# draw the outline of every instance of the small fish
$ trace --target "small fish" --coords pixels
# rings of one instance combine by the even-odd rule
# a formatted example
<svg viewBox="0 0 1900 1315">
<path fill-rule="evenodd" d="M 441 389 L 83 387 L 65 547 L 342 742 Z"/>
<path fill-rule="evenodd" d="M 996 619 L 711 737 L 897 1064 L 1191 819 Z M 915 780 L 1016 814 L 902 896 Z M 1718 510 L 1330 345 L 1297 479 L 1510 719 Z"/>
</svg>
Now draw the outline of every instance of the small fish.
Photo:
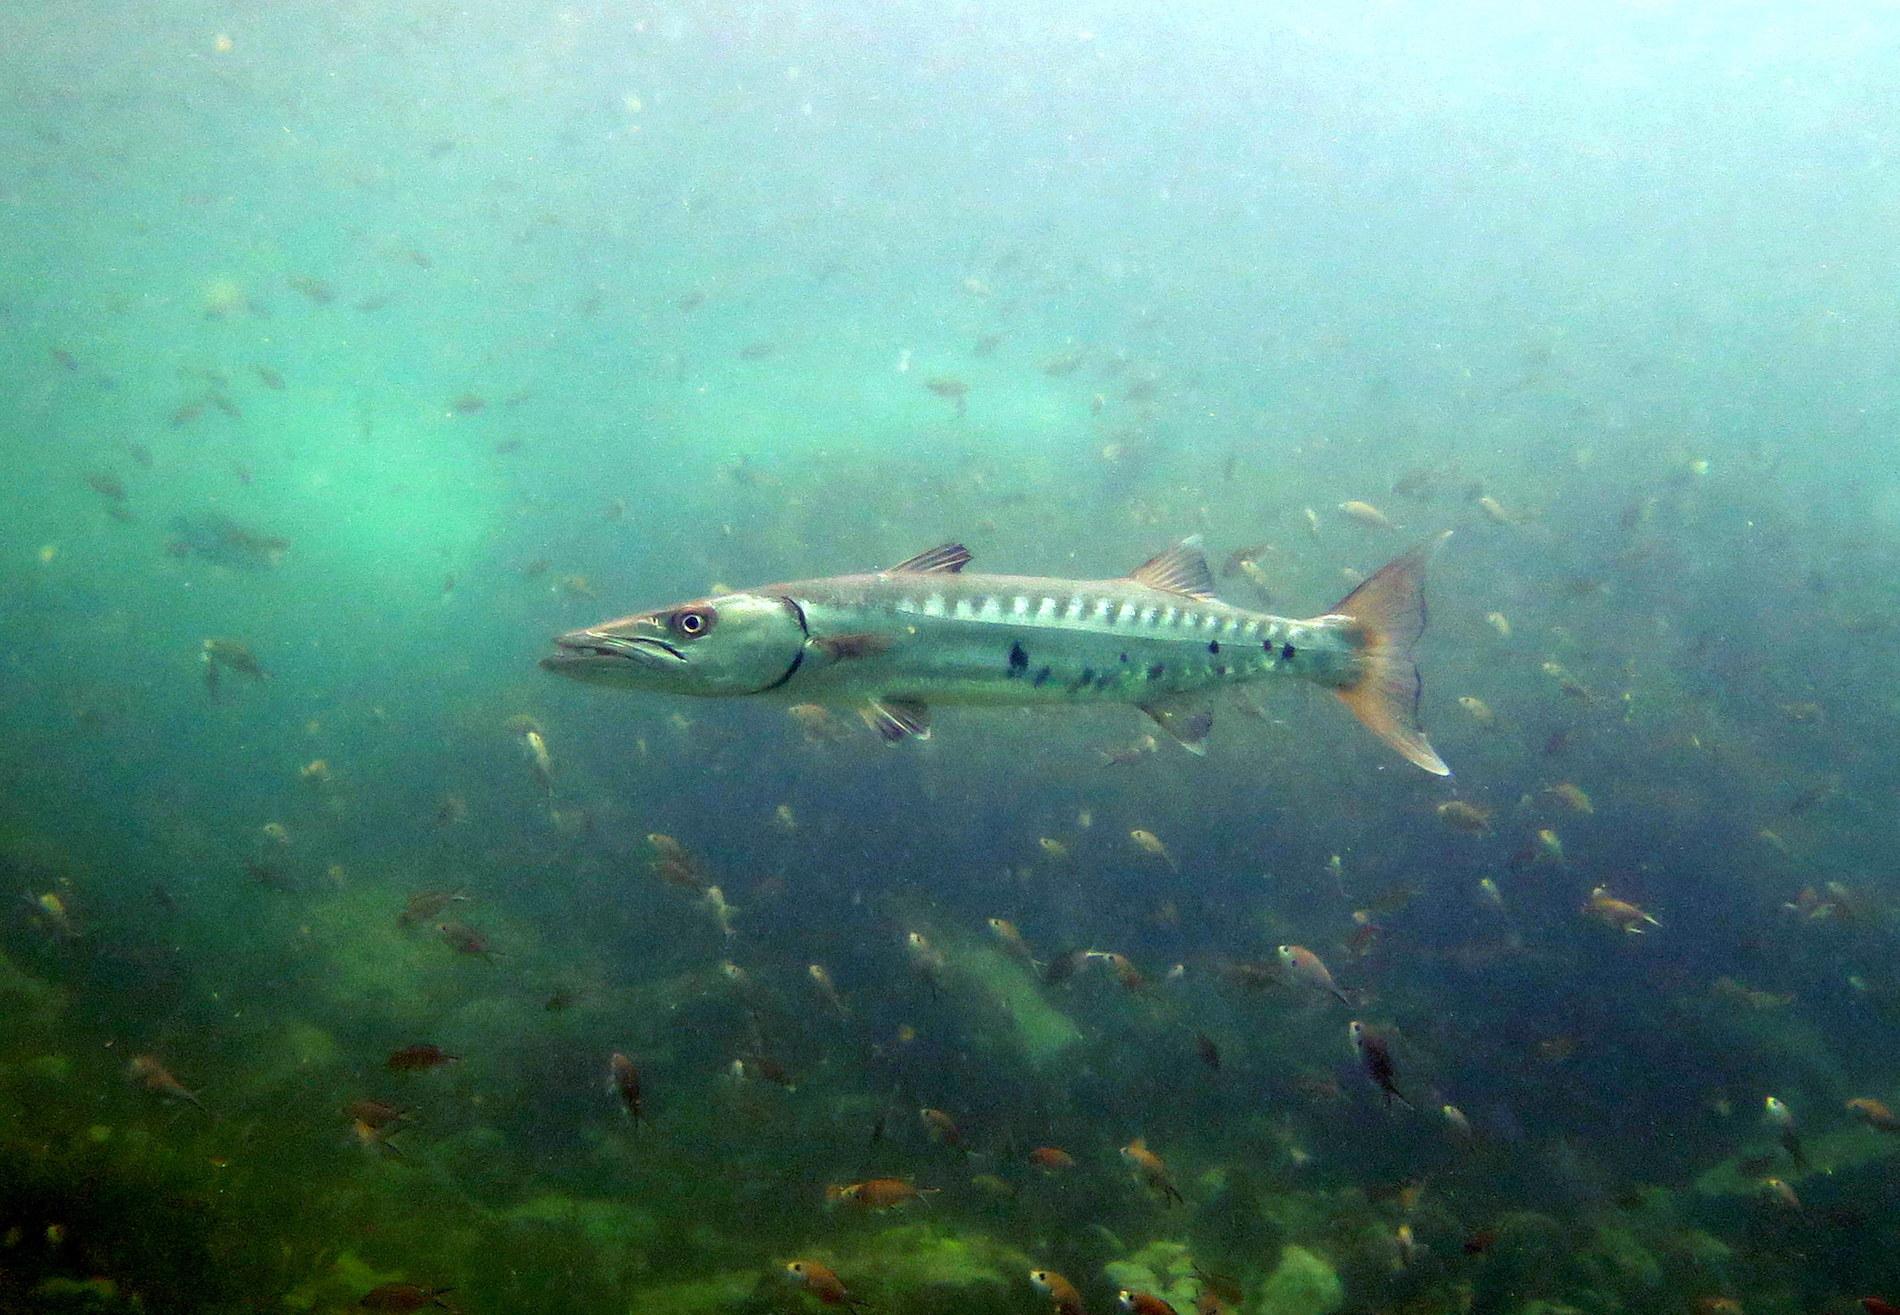
<svg viewBox="0 0 1900 1315">
<path fill-rule="evenodd" d="M 1085 354 L 1081 347 L 1073 347 L 1055 355 L 1045 358 L 1040 365 L 1042 372 L 1052 377 L 1064 377 L 1075 372 L 1083 362 Z"/>
<path fill-rule="evenodd" d="M 947 963 L 943 955 L 921 932 L 909 931 L 905 938 L 905 951 L 912 969 L 934 992 L 942 989 L 942 977 Z"/>
<path fill-rule="evenodd" d="M 34 911 L 36 919 L 43 923 L 49 935 L 60 940 L 76 940 L 83 934 L 76 924 L 69 900 L 59 892 L 50 890 L 37 896 L 29 895 L 23 897 Z"/>
<path fill-rule="evenodd" d="M 483 397 L 472 392 L 464 392 L 451 400 L 448 404 L 448 409 L 452 414 L 466 416 L 477 414 L 486 408 L 487 402 Z"/>
<path fill-rule="evenodd" d="M 1221 1071 L 1222 1064 L 1220 1051 L 1216 1043 L 1204 1033 L 1197 1033 L 1194 1042 L 1197 1056 L 1206 1067 L 1216 1073 Z"/>
<path fill-rule="evenodd" d="M 1146 979 L 1127 957 L 1117 952 L 1090 950 L 1085 952 L 1086 960 L 1101 963 L 1106 966 L 1123 988 L 1130 991 L 1140 991 L 1146 984 Z"/>
<path fill-rule="evenodd" d="M 1634 903 L 1611 897 L 1606 886 L 1600 885 L 1593 889 L 1581 912 L 1627 934 L 1640 935 L 1649 927 L 1661 927 L 1660 922 Z"/>
<path fill-rule="evenodd" d="M 1387 1038 L 1359 1020 L 1351 1020 L 1348 1027 L 1349 1041 L 1368 1077 L 1383 1094 L 1388 1108 L 1394 1100 L 1409 1110 L 1415 1107 L 1398 1089 L 1396 1083 L 1396 1072 Z"/>
<path fill-rule="evenodd" d="M 279 372 L 265 364 L 257 363 L 251 367 L 261 383 L 268 389 L 275 391 L 283 391 L 286 386 L 285 380 Z"/>
<path fill-rule="evenodd" d="M 790 803 L 781 803 L 776 806 L 773 816 L 773 825 L 779 830 L 789 834 L 797 831 L 799 824 L 795 813 Z"/>
<path fill-rule="evenodd" d="M 925 381 L 925 387 L 934 395 L 953 402 L 955 417 L 962 418 L 967 414 L 967 397 L 969 390 L 968 384 L 960 379 L 948 376 L 932 376 Z"/>
<path fill-rule="evenodd" d="M 1059 840 L 1045 836 L 1039 838 L 1037 843 L 1042 853 L 1055 862 L 1066 862 L 1071 855 L 1068 846 Z"/>
<path fill-rule="evenodd" d="M 942 1190 L 937 1188 L 918 1188 L 912 1180 L 900 1178 L 876 1178 L 847 1185 L 827 1187 L 827 1196 L 830 1201 L 873 1212 L 879 1212 L 907 1206 L 914 1203 L 928 1203 L 928 1197 Z"/>
<path fill-rule="evenodd" d="M 1776 1130 L 1781 1144 L 1790 1157 L 1797 1172 L 1806 1173 L 1811 1169 L 1799 1136 L 1792 1113 L 1788 1106 L 1776 1096 L 1770 1095 L 1764 1099 L 1764 1120 Z"/>
<path fill-rule="evenodd" d="M 1129 838 L 1138 849 L 1151 856 L 1161 859 L 1175 872 L 1180 872 L 1178 864 L 1162 841 L 1152 832 L 1144 829 L 1136 828 L 1129 832 Z"/>
<path fill-rule="evenodd" d="M 1563 782 L 1548 789 L 1546 793 L 1551 794 L 1579 814 L 1588 815 L 1594 814 L 1594 805 L 1589 795 L 1578 786 L 1569 782 Z"/>
<path fill-rule="evenodd" d="M 729 938 L 736 934 L 731 920 L 739 911 L 736 907 L 727 903 L 720 887 L 716 885 L 708 885 L 702 893 L 701 900 L 709 915 L 720 929 L 725 937 Z"/>
<path fill-rule="evenodd" d="M 397 916 L 398 925 L 405 928 L 432 921 L 451 903 L 470 901 L 470 896 L 463 890 L 429 889 L 413 893 Z"/>
<path fill-rule="evenodd" d="M 350 1101 L 344 1108 L 344 1113 L 351 1119 L 365 1123 L 375 1129 L 408 1119 L 408 1111 L 391 1103 L 369 1098 Z"/>
<path fill-rule="evenodd" d="M 1860 1097 L 1847 1100 L 1845 1108 L 1868 1126 L 1880 1131 L 1890 1133 L 1900 1133 L 1900 1119 L 1882 1101 L 1872 1098 Z"/>
<path fill-rule="evenodd" d="M 967 1148 L 959 1128 L 953 1117 L 944 1110 L 929 1107 L 919 1109 L 919 1117 L 928 1137 L 934 1142 L 967 1152 Z"/>
<path fill-rule="evenodd" d="M 1122 1288 L 1117 1292 L 1117 1306 L 1119 1310 L 1135 1315 L 1177 1315 L 1174 1307 L 1168 1302 L 1159 1297 L 1147 1292 Z"/>
<path fill-rule="evenodd" d="M 1035 959 L 1020 931 L 1012 921 L 998 917 L 990 917 L 985 921 L 989 931 L 1007 954 L 1035 971 L 1042 967 Z"/>
<path fill-rule="evenodd" d="M 786 1263 L 785 1272 L 793 1279 L 804 1284 L 807 1290 L 824 1305 L 845 1307 L 854 1312 L 861 1309 L 861 1304 L 850 1294 L 837 1274 L 827 1266 L 817 1261 L 808 1259 L 795 1259 Z"/>
<path fill-rule="evenodd" d="M 1480 900 L 1495 909 L 1502 911 L 1504 907 L 1504 898 L 1498 883 L 1492 878 L 1488 876 L 1480 879 L 1478 885 Z"/>
<path fill-rule="evenodd" d="M 1146 1145 L 1144 1138 L 1138 1137 L 1119 1150 L 1122 1158 L 1131 1168 L 1136 1179 L 1168 1205 L 1182 1203 L 1185 1199 L 1174 1183 L 1164 1161 Z"/>
<path fill-rule="evenodd" d="M 1033 1149 L 1028 1153 L 1027 1160 L 1031 1166 L 1047 1174 L 1065 1172 L 1075 1167 L 1075 1159 L 1067 1152 L 1058 1147 L 1042 1146 Z"/>
<path fill-rule="evenodd" d="M 807 974 L 820 998 L 835 1012 L 841 1017 L 849 1017 L 849 1011 L 829 971 L 821 964 L 815 962 L 808 965 Z"/>
<path fill-rule="evenodd" d="M 122 481 L 113 473 L 96 471 L 88 474 L 84 479 L 88 486 L 101 496 L 112 502 L 119 503 L 126 499 L 126 491 Z"/>
<path fill-rule="evenodd" d="M 1512 624 L 1503 612 L 1493 611 L 1486 614 L 1485 619 L 1502 640 L 1509 640 L 1512 636 Z"/>
<path fill-rule="evenodd" d="M 142 1054 L 130 1060 L 126 1069 L 127 1077 L 145 1090 L 164 1099 L 188 1103 L 205 1113 L 210 1113 L 198 1096 L 183 1085 L 154 1054 Z"/>
<path fill-rule="evenodd" d="M 1327 993 L 1348 1006 L 1353 1002 L 1338 988 L 1325 964 L 1309 949 L 1297 945 L 1283 944 L 1276 948 L 1276 957 L 1288 980 L 1296 984 Z"/>
<path fill-rule="evenodd" d="M 552 800 L 554 788 L 551 755 L 546 739 L 538 727 L 530 727 L 522 733 L 522 745 L 537 779 L 548 797 Z"/>
<path fill-rule="evenodd" d="M 1460 707 L 1466 711 L 1478 725 L 1488 727 L 1495 724 L 1495 714 L 1486 702 L 1477 696 L 1467 695 L 1459 697 L 1457 701 Z"/>
<path fill-rule="evenodd" d="M 644 1120 L 642 1082 L 638 1069 L 626 1054 L 616 1051 L 610 1057 L 608 1088 L 618 1099 L 623 1110 L 628 1114 L 636 1129 Z"/>
<path fill-rule="evenodd" d="M 1028 1274 L 1029 1280 L 1036 1290 L 1049 1298 L 1052 1304 L 1053 1315 L 1087 1315 L 1080 1293 L 1069 1280 L 1058 1272 L 1048 1269 L 1033 1269 Z"/>
<path fill-rule="evenodd" d="M 1396 528 L 1386 515 L 1377 507 L 1367 502 L 1359 500 L 1349 500 L 1338 505 L 1339 512 L 1347 518 L 1362 526 L 1386 530 L 1391 530 Z"/>
<path fill-rule="evenodd" d="M 314 277 L 300 275 L 288 277 L 287 281 L 290 287 L 304 296 L 314 304 L 325 305 L 332 303 L 336 297 L 336 290 L 328 282 Z"/>
<path fill-rule="evenodd" d="M 362 1309 L 389 1312 L 411 1312 L 427 1308 L 438 1308 L 450 1311 L 457 1310 L 446 1299 L 447 1294 L 454 1291 L 453 1287 L 424 1287 L 407 1283 L 387 1283 L 372 1289 L 359 1298 L 357 1306 Z"/>
<path fill-rule="evenodd" d="M 1773 1176 L 1762 1180 L 1761 1187 L 1764 1193 L 1770 1196 L 1783 1206 L 1797 1212 L 1804 1212 L 1804 1206 L 1792 1187 L 1784 1180 Z"/>
<path fill-rule="evenodd" d="M 476 957 L 492 962 L 497 955 L 484 934 L 465 923 L 457 920 L 451 920 L 436 924 L 436 930 L 448 946 L 458 954 Z"/>
<path fill-rule="evenodd" d="M 1491 810 L 1460 800 L 1449 800 L 1436 805 L 1435 811 L 1439 819 L 1455 830 L 1478 835 L 1488 834 L 1491 830 Z"/>
<path fill-rule="evenodd" d="M 1098 750 L 1106 765 L 1125 765 L 1135 762 L 1157 750 L 1158 742 L 1152 734 L 1145 734 L 1124 747 Z"/>
<path fill-rule="evenodd" d="M 219 692 L 221 672 L 229 672 L 257 683 L 266 680 L 270 677 L 248 647 L 236 640 L 217 638 L 206 638 L 201 642 L 200 661 L 204 668 L 207 688 L 215 702 Z"/>
<path fill-rule="evenodd" d="M 460 1056 L 449 1054 L 436 1045 L 428 1043 L 420 1043 L 401 1048 L 390 1053 L 385 1060 L 385 1065 L 391 1072 L 412 1072 L 425 1071 L 460 1061 Z"/>
</svg>

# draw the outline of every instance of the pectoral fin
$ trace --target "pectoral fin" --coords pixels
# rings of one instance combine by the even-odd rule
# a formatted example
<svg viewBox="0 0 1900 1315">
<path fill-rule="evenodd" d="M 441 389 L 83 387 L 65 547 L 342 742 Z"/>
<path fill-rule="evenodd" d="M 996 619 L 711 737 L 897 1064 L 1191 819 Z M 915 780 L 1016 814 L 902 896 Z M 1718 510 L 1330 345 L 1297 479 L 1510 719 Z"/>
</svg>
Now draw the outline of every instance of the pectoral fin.
<svg viewBox="0 0 1900 1315">
<path fill-rule="evenodd" d="M 888 651 L 893 643 L 888 635 L 870 632 L 820 636 L 814 637 L 810 642 L 811 646 L 833 662 L 861 658 Z"/>
<path fill-rule="evenodd" d="M 1211 730 L 1213 715 L 1211 708 L 1197 696 L 1183 696 L 1140 705 L 1141 710 L 1154 720 L 1159 727 L 1188 751 L 1198 756 L 1206 754 L 1205 742 Z"/>
</svg>

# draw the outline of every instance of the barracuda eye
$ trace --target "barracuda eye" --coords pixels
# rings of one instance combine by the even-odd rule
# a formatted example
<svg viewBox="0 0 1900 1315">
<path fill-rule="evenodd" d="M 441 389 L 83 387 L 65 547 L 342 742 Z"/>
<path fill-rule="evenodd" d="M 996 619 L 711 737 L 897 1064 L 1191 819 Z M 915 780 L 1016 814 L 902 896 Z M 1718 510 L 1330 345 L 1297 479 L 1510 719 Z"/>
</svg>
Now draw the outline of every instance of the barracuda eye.
<svg viewBox="0 0 1900 1315">
<path fill-rule="evenodd" d="M 697 605 L 676 610 L 669 619 L 669 628 L 676 634 L 685 639 L 696 639 L 709 632 L 717 622 L 717 611 L 709 605 Z"/>
</svg>

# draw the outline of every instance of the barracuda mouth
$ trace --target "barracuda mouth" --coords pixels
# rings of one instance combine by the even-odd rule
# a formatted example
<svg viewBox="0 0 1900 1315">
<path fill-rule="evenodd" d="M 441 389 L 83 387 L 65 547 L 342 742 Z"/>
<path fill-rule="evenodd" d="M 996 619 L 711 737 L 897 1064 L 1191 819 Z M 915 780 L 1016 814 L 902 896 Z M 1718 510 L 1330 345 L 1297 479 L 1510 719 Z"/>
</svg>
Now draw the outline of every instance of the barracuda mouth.
<svg viewBox="0 0 1900 1315">
<path fill-rule="evenodd" d="M 685 655 L 672 645 L 655 637 L 607 636 L 593 632 L 581 631 L 555 637 L 554 643 L 560 651 L 543 659 L 541 666 L 552 669 L 582 663 L 610 660 L 628 660 L 636 662 L 658 662 L 665 658 L 682 664 L 686 662 Z"/>
</svg>

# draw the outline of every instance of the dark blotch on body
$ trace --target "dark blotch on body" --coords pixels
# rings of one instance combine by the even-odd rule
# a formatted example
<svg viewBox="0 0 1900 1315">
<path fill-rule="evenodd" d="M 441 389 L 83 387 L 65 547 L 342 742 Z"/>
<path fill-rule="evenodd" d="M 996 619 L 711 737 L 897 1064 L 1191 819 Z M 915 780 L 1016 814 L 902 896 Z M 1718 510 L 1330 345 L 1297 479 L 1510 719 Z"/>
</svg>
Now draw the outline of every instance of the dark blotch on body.
<svg viewBox="0 0 1900 1315">
<path fill-rule="evenodd" d="M 1221 647 L 1218 640 L 1210 640 L 1208 646 L 1208 652 L 1212 655 L 1217 655 L 1221 652 Z"/>
<path fill-rule="evenodd" d="M 1290 662 L 1295 658 L 1296 652 L 1295 647 L 1289 642 L 1283 646 L 1280 654 L 1282 661 Z"/>
<path fill-rule="evenodd" d="M 1019 641 L 1013 641 L 1010 647 L 1008 655 L 1008 670 L 1010 678 L 1017 678 L 1022 676 L 1026 673 L 1029 663 L 1028 655 Z"/>
</svg>

